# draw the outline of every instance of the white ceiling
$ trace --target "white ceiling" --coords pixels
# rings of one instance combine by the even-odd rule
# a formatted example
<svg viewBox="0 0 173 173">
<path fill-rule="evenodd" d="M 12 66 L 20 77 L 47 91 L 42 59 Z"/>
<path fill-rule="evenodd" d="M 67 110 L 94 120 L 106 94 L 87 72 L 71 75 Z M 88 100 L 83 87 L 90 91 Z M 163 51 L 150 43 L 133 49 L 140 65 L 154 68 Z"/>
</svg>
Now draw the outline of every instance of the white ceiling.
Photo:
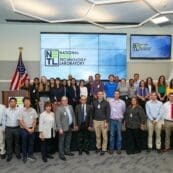
<svg viewBox="0 0 173 173">
<path fill-rule="evenodd" d="M 5 20 L 9 20 L 15 22 L 35 22 L 39 20 L 46 22 L 52 23 L 67 22 L 85 22 L 93 24 L 106 29 L 112 28 L 131 27 L 139 27 L 146 23 L 150 23 L 150 18 L 156 16 L 162 15 L 164 14 L 171 19 L 171 25 L 173 22 L 173 0 L 0 0 L 0 22 L 3 23 L 8 22 Z"/>
</svg>

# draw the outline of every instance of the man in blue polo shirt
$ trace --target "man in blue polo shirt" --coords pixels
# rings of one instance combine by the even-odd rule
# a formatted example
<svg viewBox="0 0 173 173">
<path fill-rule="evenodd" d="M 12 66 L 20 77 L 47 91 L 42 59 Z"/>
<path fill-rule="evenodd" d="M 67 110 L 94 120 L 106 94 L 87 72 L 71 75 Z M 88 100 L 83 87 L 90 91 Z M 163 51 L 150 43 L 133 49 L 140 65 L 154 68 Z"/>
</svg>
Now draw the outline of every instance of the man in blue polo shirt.
<svg viewBox="0 0 173 173">
<path fill-rule="evenodd" d="M 114 98 L 114 93 L 117 89 L 118 85 L 118 83 L 115 83 L 114 80 L 114 75 L 112 74 L 110 74 L 108 78 L 109 80 L 109 82 L 105 83 L 104 88 L 105 94 L 108 101 L 113 98 Z"/>
</svg>

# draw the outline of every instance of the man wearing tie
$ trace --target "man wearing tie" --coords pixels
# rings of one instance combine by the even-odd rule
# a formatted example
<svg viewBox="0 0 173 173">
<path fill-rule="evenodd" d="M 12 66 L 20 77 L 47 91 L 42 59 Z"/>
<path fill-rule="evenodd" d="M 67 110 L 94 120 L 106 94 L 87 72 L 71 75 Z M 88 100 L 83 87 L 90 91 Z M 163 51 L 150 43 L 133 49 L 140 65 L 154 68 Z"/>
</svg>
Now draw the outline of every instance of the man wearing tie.
<svg viewBox="0 0 173 173">
<path fill-rule="evenodd" d="M 75 117 L 74 110 L 73 112 L 73 107 L 70 105 L 68 105 L 68 98 L 65 96 L 64 95 L 61 99 L 61 104 L 56 111 L 55 118 L 57 128 L 59 132 L 59 155 L 60 159 L 64 161 L 66 160 L 65 155 L 72 156 L 75 154 L 71 153 L 70 148 L 72 133 L 72 128 L 76 130 L 77 130 L 76 122 Z"/>
<path fill-rule="evenodd" d="M 80 104 L 77 105 L 75 111 L 76 118 L 77 124 L 78 128 L 79 126 L 78 139 L 78 143 L 79 155 L 82 155 L 82 152 L 85 151 L 85 152 L 88 156 L 89 152 L 89 132 L 92 128 L 92 107 L 90 105 L 86 104 L 87 100 L 87 97 L 85 96 L 81 96 L 80 100 Z"/>
<path fill-rule="evenodd" d="M 165 150 L 164 148 L 163 152 L 167 152 L 170 148 L 170 141 L 171 131 L 173 128 L 173 93 L 170 93 L 169 96 L 169 102 L 168 100 L 165 104 L 164 102 L 164 111 L 165 127 Z"/>
</svg>

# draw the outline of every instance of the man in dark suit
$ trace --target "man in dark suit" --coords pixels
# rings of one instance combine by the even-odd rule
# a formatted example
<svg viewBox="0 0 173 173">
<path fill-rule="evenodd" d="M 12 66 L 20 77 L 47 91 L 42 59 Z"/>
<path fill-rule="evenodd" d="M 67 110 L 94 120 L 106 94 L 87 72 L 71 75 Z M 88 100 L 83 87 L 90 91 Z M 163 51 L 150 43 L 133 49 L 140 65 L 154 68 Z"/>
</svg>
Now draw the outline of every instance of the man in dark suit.
<svg viewBox="0 0 173 173">
<path fill-rule="evenodd" d="M 88 156 L 89 152 L 89 132 L 92 128 L 92 107 L 90 105 L 86 104 L 87 100 L 87 97 L 85 96 L 81 96 L 80 100 L 80 104 L 77 105 L 75 109 L 75 113 L 76 117 L 77 125 L 79 129 L 78 136 L 78 141 L 79 155 L 82 155 L 82 152 L 85 151 Z"/>
<path fill-rule="evenodd" d="M 72 133 L 72 129 L 76 130 L 78 129 L 76 125 L 75 115 L 73 109 L 74 108 L 70 105 L 68 105 L 68 98 L 65 96 L 63 96 L 61 100 L 61 104 L 56 111 L 55 117 L 56 123 L 57 128 L 59 132 L 59 155 L 60 159 L 65 161 L 66 160 L 65 155 L 72 156 L 75 154 L 71 153 L 70 148 Z"/>
</svg>

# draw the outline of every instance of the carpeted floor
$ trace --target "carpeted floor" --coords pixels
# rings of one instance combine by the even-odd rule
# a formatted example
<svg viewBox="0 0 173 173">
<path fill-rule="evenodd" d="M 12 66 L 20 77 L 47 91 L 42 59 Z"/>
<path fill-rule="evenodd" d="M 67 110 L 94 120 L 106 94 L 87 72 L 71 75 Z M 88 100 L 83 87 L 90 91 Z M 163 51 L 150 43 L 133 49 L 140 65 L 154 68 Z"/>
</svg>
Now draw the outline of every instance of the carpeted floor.
<svg viewBox="0 0 173 173">
<path fill-rule="evenodd" d="M 71 156 L 65 157 L 68 159 L 65 162 L 60 160 L 57 153 L 54 154 L 54 159 L 50 160 L 46 163 L 43 163 L 41 159 L 40 152 L 35 154 L 37 161 L 33 163 L 29 161 L 25 164 L 23 164 L 22 160 L 17 160 L 14 156 L 11 162 L 6 162 L 6 160 L 0 160 L 0 173 L 173 173 L 173 150 L 167 153 L 159 154 L 153 150 L 151 153 L 147 153 L 144 150 L 142 153 L 134 155 L 128 155 L 123 151 L 121 155 L 117 155 L 115 152 L 113 155 L 109 155 L 107 152 L 104 156 L 96 155 L 93 150 L 88 157 L 84 152 L 82 156 L 79 156 L 77 152 L 75 152 L 75 156 L 69 157 Z"/>
</svg>

